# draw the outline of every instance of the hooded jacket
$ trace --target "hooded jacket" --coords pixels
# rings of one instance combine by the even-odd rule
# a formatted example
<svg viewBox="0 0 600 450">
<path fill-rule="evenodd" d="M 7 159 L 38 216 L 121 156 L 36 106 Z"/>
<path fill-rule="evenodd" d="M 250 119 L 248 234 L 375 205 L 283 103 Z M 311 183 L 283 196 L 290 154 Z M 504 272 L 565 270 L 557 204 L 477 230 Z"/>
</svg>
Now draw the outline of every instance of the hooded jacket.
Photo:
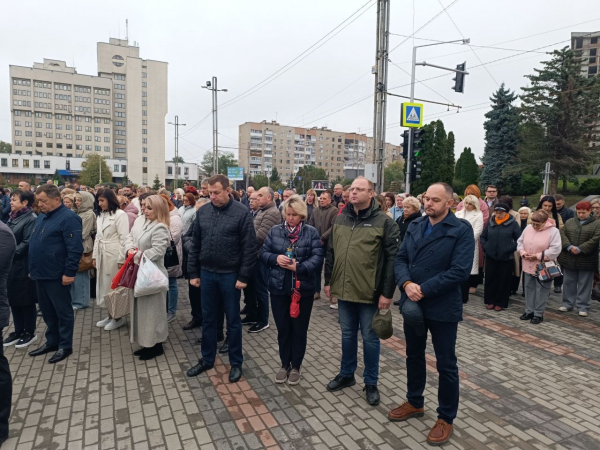
<svg viewBox="0 0 600 450">
<path fill-rule="evenodd" d="M 370 206 L 363 210 L 356 212 L 353 205 L 349 203 L 335 219 L 328 244 L 325 268 L 325 286 L 331 286 L 331 296 L 350 302 L 371 304 L 378 301 L 381 294 L 387 298 L 392 298 L 395 290 L 394 271 L 394 260 L 399 244 L 399 228 L 392 218 L 384 213 L 376 200 L 372 199 Z"/>
<path fill-rule="evenodd" d="M 135 205 L 132 200 L 123 210 L 126 214 L 128 218 L 129 230 L 131 231 L 132 228 L 135 221 L 139 216 L 139 211 L 136 205 Z"/>
<path fill-rule="evenodd" d="M 533 275 L 536 273 L 536 267 L 541 261 L 543 251 L 545 261 L 556 260 L 561 251 L 561 239 L 560 234 L 553 219 L 548 219 L 543 229 L 537 231 L 532 225 L 528 225 L 523 232 L 517 242 L 517 249 L 520 255 L 524 256 L 525 254 L 536 255 L 536 260 L 522 259 L 523 272 Z"/>
<path fill-rule="evenodd" d="M 488 223 L 488 226 L 484 228 L 480 238 L 483 250 L 486 256 L 498 261 L 508 261 L 514 259 L 514 253 L 517 248 L 517 241 L 521 234 L 521 230 L 519 224 L 515 221 L 514 217 L 509 215 L 509 219 L 499 225 L 495 221 L 494 216 L 491 217 Z"/>
<path fill-rule="evenodd" d="M 81 197 L 82 201 L 81 206 L 75 210 L 82 221 L 82 233 L 83 253 L 93 252 L 94 242 L 92 235 L 96 233 L 96 225 L 97 219 L 93 209 L 95 200 L 93 195 L 85 190 L 76 194 Z"/>
<path fill-rule="evenodd" d="M 596 271 L 598 264 L 598 253 L 600 237 L 600 221 L 597 220 L 595 214 L 592 213 L 582 224 L 578 217 L 567 220 L 564 227 L 560 232 L 562 244 L 562 250 L 558 258 L 559 265 L 569 269 L 575 270 Z M 568 250 L 572 246 L 579 248 L 580 252 L 575 255 Z"/>
</svg>

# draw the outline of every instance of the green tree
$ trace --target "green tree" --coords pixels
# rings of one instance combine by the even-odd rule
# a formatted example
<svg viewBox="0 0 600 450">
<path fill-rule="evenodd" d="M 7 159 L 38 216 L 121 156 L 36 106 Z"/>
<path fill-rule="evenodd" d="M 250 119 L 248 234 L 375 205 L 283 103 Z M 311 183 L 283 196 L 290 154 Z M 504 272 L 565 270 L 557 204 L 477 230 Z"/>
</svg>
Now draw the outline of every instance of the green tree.
<svg viewBox="0 0 600 450">
<path fill-rule="evenodd" d="M 86 155 L 86 161 L 82 163 L 83 169 L 79 175 L 79 183 L 89 186 L 94 186 L 104 181 L 112 181 L 112 174 L 104 158 L 99 155 L 93 154 Z M 100 163 L 102 168 L 101 171 L 102 178 L 100 180 Z"/>
<path fill-rule="evenodd" d="M 183 163 L 185 162 L 183 158 L 184 157 L 179 156 L 177 157 L 173 157 L 172 160 L 173 163 L 177 162 L 178 163 Z"/>
<path fill-rule="evenodd" d="M 260 175 L 255 175 L 252 180 L 251 185 L 257 190 L 263 187 L 268 186 L 269 182 L 269 178 L 265 175 L 259 174 Z"/>
<path fill-rule="evenodd" d="M 479 180 L 479 168 L 474 155 L 470 147 L 465 147 L 456 163 L 454 178 L 463 183 L 465 187 L 471 184 L 477 184 Z"/>
<path fill-rule="evenodd" d="M 152 190 L 157 191 L 163 187 L 164 187 L 164 185 L 161 181 L 158 174 L 156 174 L 154 179 L 153 182 Z"/>
<path fill-rule="evenodd" d="M 422 129 L 423 131 L 421 143 L 421 149 L 417 158 L 421 163 L 421 178 L 412 183 L 411 192 L 416 195 L 426 190 L 433 183 L 442 181 L 451 184 L 454 173 L 453 134 L 449 140 L 446 132 L 442 120 L 438 120 L 425 125 Z"/>
<path fill-rule="evenodd" d="M 54 181 L 55 180 L 57 181 L 59 186 L 62 185 L 63 185 L 67 182 L 66 181 L 59 173 L 58 169 L 56 169 L 54 175 L 50 178 Z M 84 184 L 83 182 L 82 184 Z"/>
<path fill-rule="evenodd" d="M 11 153 L 12 151 L 12 146 L 11 144 L 0 140 L 0 153 Z"/>
<path fill-rule="evenodd" d="M 588 58 L 582 58 L 582 52 L 565 48 L 551 52 L 552 60 L 543 62 L 543 67 L 535 70 L 536 74 L 528 76 L 531 85 L 523 88 L 521 109 L 524 122 L 529 124 L 527 139 L 521 149 L 522 169 L 533 169 L 546 162 L 550 162 L 552 173 L 550 177 L 550 192 L 557 193 L 558 181 L 586 171 L 597 157 L 594 148 L 590 146 L 594 129 L 600 118 L 600 77 L 588 77 L 584 71 L 588 63 Z M 566 182 L 562 187 L 566 189 Z"/>
<path fill-rule="evenodd" d="M 280 183 L 281 181 L 281 179 L 276 166 L 273 166 L 271 173 L 270 179 L 271 183 Z"/>
<path fill-rule="evenodd" d="M 238 167 L 238 162 L 232 152 L 223 152 L 218 159 L 218 173 L 220 174 L 227 175 L 227 167 Z M 202 166 L 209 176 L 214 175 L 213 166 L 213 162 L 214 160 L 212 152 L 208 152 L 203 155 Z"/>
<path fill-rule="evenodd" d="M 405 176 L 403 171 L 404 165 L 404 161 L 394 161 L 386 166 L 384 169 L 384 184 L 383 191 L 390 191 L 390 187 L 392 182 L 398 181 L 402 182 Z"/>
<path fill-rule="evenodd" d="M 487 119 L 484 125 L 486 142 L 482 161 L 484 166 L 481 175 L 481 186 L 496 185 L 501 191 L 507 182 L 503 177 L 506 168 L 515 164 L 519 139 L 519 115 L 517 107 L 512 104 L 518 96 L 503 85 L 489 98 L 492 102 L 492 109 L 484 115 Z"/>
<path fill-rule="evenodd" d="M 447 135 L 445 147 L 444 145 L 443 164 L 440 167 L 440 181 L 447 182 L 445 183 L 451 184 L 454 178 L 455 162 L 454 146 L 455 148 L 455 138 L 454 134 L 451 130 Z M 443 145 L 441 142 L 440 145 Z"/>
<path fill-rule="evenodd" d="M 308 165 L 300 168 L 293 178 L 292 186 L 295 187 L 298 194 L 304 194 L 311 188 L 313 180 L 327 180 L 328 178 L 327 174 L 324 169 L 315 167 L 314 165 Z"/>
</svg>

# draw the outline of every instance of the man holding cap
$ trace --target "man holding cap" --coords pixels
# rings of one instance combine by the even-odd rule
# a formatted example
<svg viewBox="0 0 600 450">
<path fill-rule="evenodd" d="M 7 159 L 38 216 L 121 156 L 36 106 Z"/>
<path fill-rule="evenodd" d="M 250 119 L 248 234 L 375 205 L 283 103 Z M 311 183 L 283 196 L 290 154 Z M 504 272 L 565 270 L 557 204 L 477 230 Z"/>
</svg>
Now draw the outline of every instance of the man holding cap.
<svg viewBox="0 0 600 450">
<path fill-rule="evenodd" d="M 520 226 L 509 213 L 510 209 L 508 205 L 503 203 L 497 203 L 494 207 L 494 213 L 489 220 L 488 226 L 484 227 L 480 240 L 486 259 L 486 271 L 484 297 L 484 302 L 487 308 L 499 311 L 508 307 L 512 280 L 512 274 L 514 266 L 514 253 L 517 247 L 517 241 L 521 234 Z"/>
<path fill-rule="evenodd" d="M 449 213 L 453 202 L 453 188 L 445 183 L 435 183 L 429 187 L 423 198 L 426 216 L 411 221 L 396 257 L 395 266 L 396 283 L 401 287 L 401 311 L 407 311 L 403 307 L 405 302 L 419 302 L 423 317 L 423 324 L 419 324 L 420 318 L 412 316 L 410 321 L 404 320 L 404 332 L 406 340 L 407 390 L 407 401 L 388 413 L 389 420 L 396 422 L 424 416 L 424 399 L 423 394 L 426 384 L 426 365 L 425 352 L 427 340 L 427 331 L 431 332 L 439 376 L 438 403 L 438 419 L 427 438 L 430 445 L 442 445 L 450 439 L 453 431 L 453 421 L 456 417 L 459 403 L 459 374 L 455 351 L 458 323 L 462 318 L 462 305 L 461 284 L 469 278 L 473 262 L 475 241 L 470 223 Z"/>
</svg>

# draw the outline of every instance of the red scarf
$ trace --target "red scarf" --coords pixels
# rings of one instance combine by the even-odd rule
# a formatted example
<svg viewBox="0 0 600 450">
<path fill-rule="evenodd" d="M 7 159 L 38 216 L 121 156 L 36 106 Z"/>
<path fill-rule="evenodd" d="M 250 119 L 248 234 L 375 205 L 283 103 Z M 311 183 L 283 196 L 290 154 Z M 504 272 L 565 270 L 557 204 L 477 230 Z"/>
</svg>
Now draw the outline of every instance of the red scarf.
<svg viewBox="0 0 600 450">
<path fill-rule="evenodd" d="M 293 246 L 295 242 L 299 239 L 299 235 L 301 230 L 302 225 L 301 221 L 295 228 L 291 228 L 285 221 L 285 228 L 287 236 L 287 237 L 290 241 L 290 244 Z"/>
</svg>

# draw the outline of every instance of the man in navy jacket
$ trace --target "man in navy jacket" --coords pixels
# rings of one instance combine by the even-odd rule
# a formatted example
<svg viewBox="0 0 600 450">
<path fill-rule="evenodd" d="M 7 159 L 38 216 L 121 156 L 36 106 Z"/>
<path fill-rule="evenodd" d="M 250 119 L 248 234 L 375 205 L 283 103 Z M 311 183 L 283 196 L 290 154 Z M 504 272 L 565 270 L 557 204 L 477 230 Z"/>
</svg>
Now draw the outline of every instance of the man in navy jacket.
<svg viewBox="0 0 600 450">
<path fill-rule="evenodd" d="M 51 185 L 42 185 L 35 194 L 41 213 L 36 220 L 29 244 L 29 275 L 36 283 L 39 304 L 44 321 L 47 326 L 45 345 L 29 353 L 32 357 L 52 352 L 57 352 L 49 359 L 49 363 L 56 363 L 68 357 L 72 352 L 74 317 L 71 300 L 71 286 L 77 273 L 83 250 L 82 237 L 82 222 L 80 217 L 63 205 L 58 187 Z"/>
<path fill-rule="evenodd" d="M 395 266 L 396 281 L 402 290 L 401 311 L 405 302 L 417 302 L 423 314 L 424 333 L 417 333 L 411 325 L 404 321 L 404 330 L 407 348 L 407 401 L 388 413 L 390 421 L 403 421 L 411 417 L 421 417 L 424 413 L 424 399 L 423 394 L 426 383 L 426 365 L 425 352 L 428 329 L 431 333 L 439 373 L 438 406 L 438 420 L 428 435 L 428 444 L 440 445 L 448 441 L 453 431 L 452 423 L 457 414 L 459 399 L 459 375 L 455 351 L 458 322 L 462 320 L 461 284 L 468 279 L 472 266 L 475 243 L 471 226 L 468 222 L 457 218 L 450 211 L 453 201 L 453 189 L 445 183 L 437 183 L 430 186 L 424 198 L 426 216 L 415 220 L 409 226 L 396 257 Z"/>
</svg>

